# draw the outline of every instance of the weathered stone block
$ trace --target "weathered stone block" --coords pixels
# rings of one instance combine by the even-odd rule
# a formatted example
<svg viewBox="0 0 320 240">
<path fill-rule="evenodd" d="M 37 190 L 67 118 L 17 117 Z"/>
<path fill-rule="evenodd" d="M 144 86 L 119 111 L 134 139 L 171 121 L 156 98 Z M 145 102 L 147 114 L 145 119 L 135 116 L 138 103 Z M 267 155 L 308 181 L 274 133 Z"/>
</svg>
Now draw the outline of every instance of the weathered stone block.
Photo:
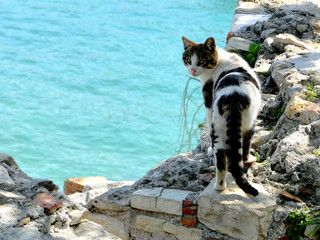
<svg viewBox="0 0 320 240">
<path fill-rule="evenodd" d="M 131 207 L 135 208 L 149 211 L 153 211 L 167 213 L 177 215 L 182 215 L 182 201 L 192 192 L 182 190 L 170 189 L 157 188 L 153 189 L 145 189 L 139 190 L 133 193 L 131 199 Z"/>
<path fill-rule="evenodd" d="M 226 189 L 220 192 L 215 190 L 213 185 L 215 180 L 213 180 L 207 188 L 200 194 L 198 202 L 198 220 L 212 230 L 220 232 L 236 238 L 248 240 L 259 239 L 264 239 L 267 235 L 267 231 L 271 224 L 273 219 L 273 212 L 276 205 L 276 201 L 275 197 L 270 196 L 262 186 L 258 184 L 252 184 L 259 192 L 258 196 L 254 198 L 246 194 L 236 185 L 234 181 L 228 184 Z"/>
<path fill-rule="evenodd" d="M 129 224 L 125 222 L 129 219 L 129 217 L 127 213 L 120 214 L 115 217 L 106 215 L 105 214 L 95 213 L 90 212 L 88 216 L 86 216 L 86 219 L 101 225 L 106 229 L 106 231 L 112 234 L 117 236 L 123 240 L 129 240 L 129 233 L 128 226 Z"/>
<path fill-rule="evenodd" d="M 158 211 L 157 206 L 157 199 L 160 195 L 163 190 L 163 188 L 156 188 L 152 189 L 142 189 L 137 191 L 132 194 L 131 201 L 131 207 L 144 210 L 151 211 Z"/>
<path fill-rule="evenodd" d="M 166 220 L 140 215 L 136 218 L 135 226 L 140 230 L 145 231 L 152 233 L 167 233 L 174 235 L 177 239 L 182 240 L 200 240 L 202 236 L 202 230 L 193 228 L 188 228 L 179 226 L 169 223 Z"/>
<path fill-rule="evenodd" d="M 159 212 L 167 213 L 177 215 L 182 215 L 182 201 L 192 192 L 188 191 L 173 189 L 164 189 L 159 197 L 158 196 L 156 207 Z"/>
<path fill-rule="evenodd" d="M 82 239 L 90 239 L 109 240 L 119 240 L 121 239 L 107 232 L 104 228 L 104 227 L 93 222 L 85 220 L 84 222 L 83 220 L 75 230 L 75 234 Z"/>
<path fill-rule="evenodd" d="M 68 195 L 77 192 L 82 192 L 85 186 L 90 185 L 95 185 L 107 182 L 107 180 L 105 177 L 101 177 L 97 176 L 98 177 L 86 177 L 72 178 L 68 178 L 64 183 L 64 188 L 63 186 L 64 193 Z"/>
</svg>

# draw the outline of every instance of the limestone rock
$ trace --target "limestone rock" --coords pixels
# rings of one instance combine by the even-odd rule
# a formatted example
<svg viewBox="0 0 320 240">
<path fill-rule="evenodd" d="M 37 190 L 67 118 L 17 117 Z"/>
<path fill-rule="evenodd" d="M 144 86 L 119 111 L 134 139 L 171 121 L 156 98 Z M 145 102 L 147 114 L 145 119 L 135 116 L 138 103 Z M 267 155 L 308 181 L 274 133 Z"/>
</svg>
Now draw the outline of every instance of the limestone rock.
<svg viewBox="0 0 320 240">
<path fill-rule="evenodd" d="M 104 177 L 82 177 L 78 178 L 68 178 L 64 183 L 64 193 L 68 195 L 77 192 L 82 192 L 85 186 L 88 185 L 95 185 L 108 182 L 106 181 L 108 180 Z"/>
<path fill-rule="evenodd" d="M 289 44 L 304 48 L 309 50 L 313 50 L 313 47 L 311 47 L 297 38 L 297 37 L 291 34 L 285 33 L 283 34 L 278 34 L 274 39 L 274 44 L 277 45 L 282 44 L 289 45 Z"/>
<path fill-rule="evenodd" d="M 295 65 L 294 66 L 294 67 L 302 71 L 315 71 L 320 72 L 320 52 L 318 51 L 313 51 L 315 52 L 307 53 L 299 55 L 289 58 L 289 62 Z"/>
<path fill-rule="evenodd" d="M 90 212 L 88 216 L 85 218 L 100 225 L 104 227 L 108 233 L 112 234 L 119 237 L 122 240 L 129 240 L 129 232 L 128 227 L 131 223 L 128 223 L 129 215 L 126 213 L 121 213 L 120 215 L 114 216 L 110 216 L 106 214 L 94 213 Z"/>
<path fill-rule="evenodd" d="M 177 215 L 182 215 L 182 201 L 192 192 L 182 190 L 170 189 L 156 188 L 154 189 L 142 189 L 137 191 L 132 194 L 131 201 L 131 207 L 144 210 L 151 211 L 159 212 Z"/>
<path fill-rule="evenodd" d="M 69 213 L 69 215 L 72 220 L 69 225 L 71 226 L 79 224 L 83 218 L 85 218 L 89 213 L 87 209 L 82 209 L 84 210 L 74 210 Z"/>
<path fill-rule="evenodd" d="M 138 216 L 137 216 L 135 224 L 138 229 L 149 232 L 154 233 L 166 233 L 174 235 L 177 239 L 182 240 L 201 240 L 202 236 L 202 231 L 199 229 L 182 227 L 169 223 L 166 220 L 140 215 Z"/>
<path fill-rule="evenodd" d="M 77 228 L 76 227 L 75 233 L 81 240 L 90 239 L 109 240 L 119 240 L 121 239 L 107 232 L 102 226 L 90 221 L 86 220 L 84 221 L 82 221 Z"/>
<path fill-rule="evenodd" d="M 304 100 L 295 95 L 294 95 L 289 102 L 286 108 L 287 115 L 289 119 L 296 120 L 301 122 L 305 124 L 309 124 L 315 121 L 320 119 L 320 105 Z"/>
<path fill-rule="evenodd" d="M 11 188 L 15 186 L 15 183 L 14 182 L 10 177 L 7 170 L 2 166 L 0 164 L 0 186 L 3 185 L 8 187 L 12 187 Z"/>
<path fill-rule="evenodd" d="M 231 37 L 228 42 L 227 46 L 226 46 L 225 50 L 230 51 L 230 50 L 237 51 L 244 51 L 249 52 L 249 46 L 254 42 L 243 38 L 237 37 Z"/>
<path fill-rule="evenodd" d="M 25 199 L 25 196 L 24 196 L 20 194 L 16 194 L 12 192 L 5 191 L 0 189 L 0 202 L 1 204 L 1 200 L 6 199 L 18 200 Z"/>
<path fill-rule="evenodd" d="M 245 240 L 262 239 L 267 237 L 267 232 L 273 220 L 273 212 L 276 206 L 276 199 L 272 196 L 259 184 L 251 184 L 259 191 L 259 195 L 254 198 L 244 193 L 233 181 L 227 185 L 227 188 L 221 192 L 214 190 L 214 179 L 205 190 L 200 194 L 198 202 L 198 215 L 199 221 L 211 229 L 228 235 L 229 236 Z"/>
<path fill-rule="evenodd" d="M 3 240 L 41 240 L 41 236 L 39 231 L 38 230 L 27 227 L 20 227 L 16 228 L 11 228 L 5 229 L 2 233 L 1 231 L 0 239 Z"/>
<path fill-rule="evenodd" d="M 20 220 L 26 217 L 26 213 L 21 210 L 23 209 L 20 209 L 18 204 L 14 203 L 10 203 L 6 204 L 0 205 L 0 229 L 3 228 L 9 228 L 17 225 L 19 220 Z"/>
</svg>

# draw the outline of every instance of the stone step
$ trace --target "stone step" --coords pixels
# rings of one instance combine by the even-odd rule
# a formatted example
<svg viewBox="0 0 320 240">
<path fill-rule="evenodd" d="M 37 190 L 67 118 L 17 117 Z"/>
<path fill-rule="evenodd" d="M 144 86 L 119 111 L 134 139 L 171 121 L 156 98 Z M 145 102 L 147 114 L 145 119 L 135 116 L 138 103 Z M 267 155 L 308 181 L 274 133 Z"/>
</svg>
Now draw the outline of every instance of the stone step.
<svg viewBox="0 0 320 240">
<path fill-rule="evenodd" d="M 173 189 L 155 188 L 153 189 L 142 189 L 137 191 L 132 194 L 131 201 L 131 207 L 139 209 L 148 211 L 152 211 L 166 213 L 180 216 L 182 213 L 182 202 L 192 191 L 188 191 Z"/>
</svg>

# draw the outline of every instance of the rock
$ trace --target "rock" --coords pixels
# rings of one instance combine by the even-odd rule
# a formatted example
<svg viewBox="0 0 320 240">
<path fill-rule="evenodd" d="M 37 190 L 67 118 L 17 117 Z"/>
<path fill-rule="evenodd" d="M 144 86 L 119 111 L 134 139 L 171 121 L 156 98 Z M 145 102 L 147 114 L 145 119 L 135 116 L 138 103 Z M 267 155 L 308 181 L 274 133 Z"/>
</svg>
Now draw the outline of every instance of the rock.
<svg viewBox="0 0 320 240">
<path fill-rule="evenodd" d="M 5 163 L 10 166 L 16 166 L 16 167 L 18 166 L 13 158 L 9 155 L 4 153 L 0 153 L 0 163 L 4 162 Z"/>
<path fill-rule="evenodd" d="M 12 192 L 5 191 L 0 189 L 0 204 L 2 200 L 9 200 L 7 199 L 16 200 L 20 200 L 25 199 L 25 196 L 24 196 L 20 194 L 16 194 Z"/>
<path fill-rule="evenodd" d="M 15 185 L 14 181 L 9 177 L 8 171 L 4 167 L 0 165 L 0 186 L 2 185 L 8 187 L 13 188 Z"/>
<path fill-rule="evenodd" d="M 312 225 L 307 225 L 305 229 L 304 234 L 305 236 L 312 240 L 316 240 L 320 238 L 318 238 L 319 236 L 318 234 L 318 237 L 316 233 L 312 234 L 310 233 L 315 230 L 319 225 L 315 224 Z"/>
<path fill-rule="evenodd" d="M 299 33 L 304 33 L 305 32 L 310 28 L 309 25 L 305 24 L 299 24 L 298 26 L 297 24 L 297 29 Z"/>
<path fill-rule="evenodd" d="M 153 189 L 142 189 L 137 191 L 132 194 L 131 201 L 131 207 L 144 210 L 159 212 L 177 215 L 182 215 L 182 201 L 192 192 L 182 190 L 170 189 L 157 188 Z"/>
<path fill-rule="evenodd" d="M 234 32 L 238 32 L 243 28 L 251 25 L 259 21 L 267 21 L 270 17 L 270 15 L 266 14 L 235 14 L 233 18 L 232 26 L 230 31 Z"/>
<path fill-rule="evenodd" d="M 51 195 L 47 193 L 41 193 L 37 195 L 32 202 L 32 203 L 40 206 L 43 207 L 46 214 L 50 214 L 54 212 L 63 205 L 61 201 L 57 200 L 56 198 Z"/>
<path fill-rule="evenodd" d="M 277 31 L 275 28 L 270 28 L 272 29 L 268 29 L 263 31 L 262 32 L 260 36 L 260 39 L 263 41 L 269 37 L 272 36 L 276 35 Z"/>
<path fill-rule="evenodd" d="M 120 216 L 110 216 L 104 213 L 104 214 L 90 212 L 88 216 L 85 218 L 100 225 L 104 227 L 108 233 L 112 234 L 119 237 L 120 239 L 125 240 L 129 240 L 129 233 L 128 226 L 130 226 L 130 222 L 128 222 L 129 217 L 127 213 L 121 213 Z"/>
<path fill-rule="evenodd" d="M 274 39 L 273 37 L 267 37 L 263 42 L 263 46 L 265 47 L 268 52 L 272 53 L 276 52 L 276 49 L 273 47 Z"/>
<path fill-rule="evenodd" d="M 37 189 L 41 187 L 43 187 L 47 189 L 47 190 L 51 192 L 52 191 L 56 191 L 60 188 L 58 186 L 53 183 L 54 182 L 48 179 L 32 179 L 31 186 L 31 188 L 37 188 Z"/>
<path fill-rule="evenodd" d="M 199 196 L 198 205 L 198 217 L 199 221 L 211 229 L 228 235 L 235 238 L 253 240 L 267 237 L 267 232 L 272 222 L 273 212 L 276 206 L 276 199 L 264 190 L 262 186 L 258 184 L 252 184 L 259 191 L 259 195 L 257 197 L 253 198 L 244 193 L 234 182 L 228 173 L 228 181 L 229 183 L 224 191 L 219 192 L 214 189 L 214 179 L 210 184 Z"/>
<path fill-rule="evenodd" d="M 227 46 L 226 46 L 225 50 L 230 51 L 244 51 L 249 52 L 249 46 L 255 42 L 242 38 L 238 37 L 231 37 L 228 42 Z"/>
<path fill-rule="evenodd" d="M 140 230 L 145 231 L 152 233 L 165 233 L 174 235 L 177 239 L 182 240 L 201 240 L 202 238 L 202 230 L 193 228 L 188 228 L 179 226 L 169 223 L 166 220 L 140 215 L 136 218 L 135 226 Z"/>
<path fill-rule="evenodd" d="M 10 228 L 6 229 L 1 233 L 0 238 L 2 240 L 41 240 L 41 236 L 39 231 L 38 230 L 27 227 L 20 227 L 18 228 Z"/>
<path fill-rule="evenodd" d="M 84 240 L 86 239 L 90 239 L 109 240 L 119 240 L 121 239 L 107 232 L 102 226 L 90 221 L 86 220 L 84 222 L 83 220 L 75 230 L 75 234 L 79 237 Z"/>
<path fill-rule="evenodd" d="M 299 55 L 289 58 L 289 62 L 295 65 L 294 66 L 294 67 L 301 71 L 307 71 L 305 72 L 311 71 L 315 71 L 320 72 L 320 52 L 318 51 L 313 51 L 315 52 L 307 53 Z"/>
<path fill-rule="evenodd" d="M 28 216 L 32 219 L 37 219 L 44 215 L 44 208 L 38 205 L 31 204 L 27 204 L 26 206 L 25 204 L 25 212 L 27 215 Z"/>
<path fill-rule="evenodd" d="M 26 225 L 30 222 L 30 217 L 25 217 L 27 218 L 22 218 L 24 219 L 20 220 L 17 226 L 18 227 L 22 227 Z"/>
<path fill-rule="evenodd" d="M 0 205 L 0 229 L 5 228 L 9 228 L 17 225 L 20 220 L 26 217 L 26 213 L 24 212 L 20 209 L 18 204 L 14 203 L 10 203 L 6 204 Z"/>
<path fill-rule="evenodd" d="M 77 192 L 82 192 L 85 186 L 91 186 L 89 185 L 95 186 L 98 184 L 103 184 L 107 183 L 108 180 L 104 177 L 82 177 L 78 178 L 68 178 L 64 183 L 64 193 L 68 195 Z M 96 187 L 93 187 L 90 189 L 94 188 Z M 88 189 L 86 190 L 91 190 L 89 189 Z"/>
<path fill-rule="evenodd" d="M 294 95 L 288 103 L 286 108 L 287 116 L 290 119 L 299 121 L 305 124 L 309 124 L 315 121 L 320 119 L 320 105 L 307 101 L 304 100 L 300 98 L 296 95 Z"/>
<path fill-rule="evenodd" d="M 125 212 L 129 210 L 130 200 L 130 198 L 132 194 L 132 190 L 131 186 L 122 186 L 124 187 L 110 189 L 110 190 L 98 196 L 91 201 L 92 204 L 96 211 L 101 211 L 105 212 L 107 209 L 107 211 L 120 212 Z"/>
<path fill-rule="evenodd" d="M 90 212 L 86 209 L 82 209 L 84 210 L 74 210 L 68 213 L 68 214 L 70 217 L 72 221 L 71 221 L 69 225 L 72 226 L 79 224 L 83 218 L 84 219 L 89 213 Z"/>
<path fill-rule="evenodd" d="M 288 44 L 293 45 L 304 48 L 308 50 L 313 50 L 313 47 L 311 47 L 297 38 L 297 37 L 291 34 L 285 33 L 283 34 L 279 34 L 274 37 L 274 45 L 279 46 L 281 44 L 290 45 Z M 279 50 L 279 47 L 278 48 Z"/>
</svg>

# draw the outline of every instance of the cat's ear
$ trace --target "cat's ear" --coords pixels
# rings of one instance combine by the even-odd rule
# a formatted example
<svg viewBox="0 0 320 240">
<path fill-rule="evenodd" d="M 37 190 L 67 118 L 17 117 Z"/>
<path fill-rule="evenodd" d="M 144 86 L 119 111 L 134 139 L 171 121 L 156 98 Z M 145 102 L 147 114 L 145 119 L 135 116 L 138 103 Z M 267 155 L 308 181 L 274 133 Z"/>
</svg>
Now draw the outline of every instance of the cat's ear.
<svg viewBox="0 0 320 240">
<path fill-rule="evenodd" d="M 187 49 L 196 45 L 196 43 L 189 40 L 183 36 L 182 35 L 183 46 L 184 44 L 184 49 L 187 50 Z"/>
<path fill-rule="evenodd" d="M 215 41 L 214 38 L 210 37 L 206 40 L 205 45 L 211 50 L 209 51 L 214 51 L 216 47 Z"/>
</svg>

